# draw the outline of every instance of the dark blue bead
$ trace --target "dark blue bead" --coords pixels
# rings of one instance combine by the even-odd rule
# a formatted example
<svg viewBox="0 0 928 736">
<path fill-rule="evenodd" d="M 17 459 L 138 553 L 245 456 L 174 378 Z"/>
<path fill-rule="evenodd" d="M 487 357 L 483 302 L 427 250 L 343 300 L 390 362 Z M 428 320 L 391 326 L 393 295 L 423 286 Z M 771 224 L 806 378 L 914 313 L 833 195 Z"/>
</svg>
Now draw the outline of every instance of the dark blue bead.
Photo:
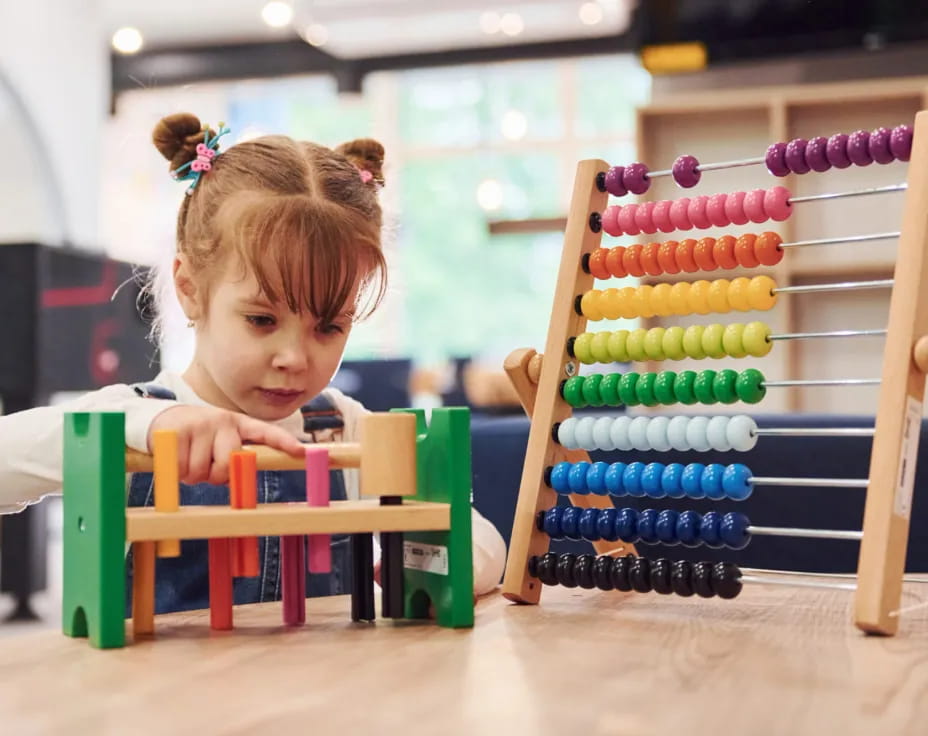
<svg viewBox="0 0 928 736">
<path fill-rule="evenodd" d="M 681 485 L 687 497 L 694 499 L 699 499 L 704 498 L 705 494 L 701 484 L 701 480 L 703 472 L 705 466 L 700 463 L 690 463 L 684 469 L 681 478 Z"/>
<path fill-rule="evenodd" d="M 624 542 L 633 543 L 638 540 L 637 528 L 638 514 L 637 510 L 625 507 L 617 510 L 617 514 L 615 520 L 615 535 Z"/>
<path fill-rule="evenodd" d="M 619 538 L 615 530 L 615 520 L 617 512 L 616 508 L 601 509 L 598 517 L 596 530 L 600 538 L 609 541 L 617 541 Z"/>
<path fill-rule="evenodd" d="M 725 498 L 725 493 L 722 480 L 725 467 L 720 464 L 714 463 L 706 466 L 702 474 L 700 484 L 705 495 L 708 499 L 715 500 L 721 500 Z"/>
<path fill-rule="evenodd" d="M 641 485 L 645 493 L 648 497 L 658 499 L 663 498 L 667 495 L 662 484 L 662 475 L 664 468 L 664 464 L 653 462 L 646 465 L 641 475 Z"/>
<path fill-rule="evenodd" d="M 569 539 L 576 540 L 580 540 L 579 525 L 579 520 L 581 509 L 577 507 L 569 506 L 564 508 L 561 518 L 561 528 L 563 536 Z"/>
<path fill-rule="evenodd" d="M 723 515 L 715 511 L 709 511 L 703 515 L 699 530 L 699 536 L 703 544 L 713 548 L 720 548 L 724 546 L 720 533 L 720 525 Z"/>
<path fill-rule="evenodd" d="M 671 463 L 666 466 L 662 474 L 662 484 L 666 493 L 669 498 L 677 499 L 685 497 L 685 492 L 682 486 L 682 475 L 685 467 L 679 463 Z"/>
<path fill-rule="evenodd" d="M 599 495 L 605 495 L 608 493 L 605 482 L 605 476 L 610 464 L 600 461 L 592 464 L 588 470 L 586 481 L 588 489 L 593 493 Z"/>
<path fill-rule="evenodd" d="M 655 525 L 656 534 L 660 542 L 670 545 L 674 545 L 679 543 L 677 536 L 677 524 L 679 515 L 677 511 L 670 509 L 664 509 L 658 515 Z"/>
<path fill-rule="evenodd" d="M 729 512 L 724 515 L 720 524 L 719 531 L 722 541 L 725 545 L 734 549 L 742 549 L 747 546 L 750 541 L 751 536 L 747 529 L 751 524 L 747 516 L 738 512 Z"/>
<path fill-rule="evenodd" d="M 626 465 L 623 461 L 610 464 L 605 476 L 605 480 L 606 488 L 609 494 L 615 496 L 621 496 L 626 495 L 623 481 L 623 477 Z"/>
<path fill-rule="evenodd" d="M 699 529 L 701 521 L 701 516 L 698 512 L 691 510 L 686 510 L 679 514 L 677 522 L 677 538 L 681 544 L 691 547 L 699 546 L 700 542 L 699 535 Z"/>
<path fill-rule="evenodd" d="M 545 512 L 543 525 L 545 533 L 553 539 L 560 539 L 563 535 L 561 524 L 561 520 L 564 508 L 555 506 Z"/>
<path fill-rule="evenodd" d="M 568 462 L 559 462 L 553 467 L 551 475 L 551 486 L 557 493 L 564 494 L 569 493 L 568 476 L 572 464 Z"/>
<path fill-rule="evenodd" d="M 574 463 L 568 475 L 568 481 L 570 492 L 580 494 L 586 494 L 590 492 L 587 486 L 587 472 L 591 465 L 589 462 L 581 461 L 583 462 Z"/>
<path fill-rule="evenodd" d="M 599 514 L 599 508 L 588 508 L 582 510 L 579 519 L 578 526 L 579 532 L 582 538 L 588 541 L 598 541 L 600 537 L 597 530 L 597 525 Z"/>
<path fill-rule="evenodd" d="M 658 513 L 655 509 L 645 509 L 638 514 L 637 527 L 637 532 L 642 543 L 655 544 L 659 541 L 655 529 L 655 525 Z"/>
<path fill-rule="evenodd" d="M 725 470 L 722 482 L 727 497 L 736 501 L 746 500 L 752 493 L 753 487 L 749 480 L 753 475 L 750 469 L 746 466 L 742 464 L 730 464 Z"/>
<path fill-rule="evenodd" d="M 633 462 L 627 465 L 623 474 L 623 484 L 628 495 L 635 497 L 643 497 L 645 494 L 641 484 L 641 476 L 645 468 L 645 464 L 641 462 Z"/>
</svg>

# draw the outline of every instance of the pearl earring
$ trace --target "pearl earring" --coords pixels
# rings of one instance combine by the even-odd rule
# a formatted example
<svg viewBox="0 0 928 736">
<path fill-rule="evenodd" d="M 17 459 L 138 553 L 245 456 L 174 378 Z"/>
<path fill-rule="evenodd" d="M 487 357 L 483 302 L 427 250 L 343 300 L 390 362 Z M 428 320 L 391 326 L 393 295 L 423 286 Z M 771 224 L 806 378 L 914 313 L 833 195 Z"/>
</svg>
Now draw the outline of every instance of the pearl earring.
<svg viewBox="0 0 928 736">
<path fill-rule="evenodd" d="M 191 328 L 195 326 L 195 324 L 192 320 L 188 320 L 187 325 L 188 328 Z"/>
</svg>

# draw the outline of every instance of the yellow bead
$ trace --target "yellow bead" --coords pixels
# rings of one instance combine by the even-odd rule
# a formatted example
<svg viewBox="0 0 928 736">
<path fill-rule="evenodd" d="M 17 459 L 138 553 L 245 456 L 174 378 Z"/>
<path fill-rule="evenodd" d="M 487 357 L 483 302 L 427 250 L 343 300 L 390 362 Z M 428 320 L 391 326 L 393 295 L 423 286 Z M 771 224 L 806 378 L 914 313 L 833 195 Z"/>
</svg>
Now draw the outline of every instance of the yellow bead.
<svg viewBox="0 0 928 736">
<path fill-rule="evenodd" d="M 626 341 L 626 350 L 631 361 L 643 361 L 647 360 L 647 355 L 644 348 L 644 342 L 648 331 L 643 328 L 639 328 L 630 332 Z"/>
<path fill-rule="evenodd" d="M 649 285 L 642 285 L 637 288 L 633 303 L 637 316 L 648 318 L 656 315 L 651 306 L 650 299 L 653 287 Z"/>
<path fill-rule="evenodd" d="M 762 275 L 751 278 L 748 290 L 748 299 L 751 307 L 756 310 L 769 310 L 774 306 L 777 300 L 777 296 L 772 290 L 776 288 L 776 284 L 773 279 L 766 275 Z"/>
<path fill-rule="evenodd" d="M 574 354 L 578 360 L 585 364 L 591 364 L 595 362 L 591 352 L 591 344 L 595 333 L 585 332 L 577 336 L 574 343 L 573 350 Z"/>
<path fill-rule="evenodd" d="M 719 279 L 711 281 L 708 292 L 708 303 L 710 308 L 713 313 L 728 313 L 731 309 L 728 299 L 728 291 L 730 283 L 729 279 Z"/>
<path fill-rule="evenodd" d="M 687 297 L 689 290 L 689 284 L 686 282 L 677 282 L 671 287 L 670 296 L 670 307 L 673 315 L 686 315 L 690 313 L 688 305 Z"/>
<path fill-rule="evenodd" d="M 652 360 L 665 360 L 665 355 L 663 349 L 663 338 L 666 331 L 664 327 L 656 327 L 647 330 L 644 345 L 645 352 L 648 358 Z"/>
<path fill-rule="evenodd" d="M 734 358 L 742 358 L 746 356 L 747 352 L 743 343 L 743 336 L 745 325 L 740 323 L 734 323 L 726 326 L 722 338 L 722 343 L 726 354 Z"/>
<path fill-rule="evenodd" d="M 664 354 L 667 359 L 676 360 L 683 360 L 687 355 L 683 347 L 684 329 L 678 325 L 667 328 L 663 336 L 662 346 Z"/>
<path fill-rule="evenodd" d="M 637 314 L 635 310 L 635 301 L 637 290 L 633 287 L 625 287 L 620 290 L 622 309 L 621 317 L 625 319 L 633 319 L 637 317 Z"/>
<path fill-rule="evenodd" d="M 611 357 L 608 348 L 608 341 L 611 336 L 611 331 L 601 331 L 594 334 L 590 347 L 590 351 L 593 357 L 596 362 L 605 363 L 611 362 Z"/>
<path fill-rule="evenodd" d="M 691 325 L 685 329 L 683 337 L 683 348 L 689 358 L 700 359 L 705 358 L 706 354 L 702 346 L 702 336 L 705 328 L 701 325 Z"/>
<path fill-rule="evenodd" d="M 771 332 L 769 325 L 762 322 L 757 321 L 746 324 L 742 337 L 742 341 L 745 349 L 748 354 L 755 357 L 762 357 L 767 355 L 772 348 L 773 343 L 768 339 Z"/>
<path fill-rule="evenodd" d="M 748 296 L 748 291 L 750 284 L 750 280 L 745 277 L 740 277 L 732 280 L 728 289 L 728 298 L 731 308 L 740 311 L 749 311 L 751 308 Z"/>
<path fill-rule="evenodd" d="M 726 355 L 722 342 L 724 330 L 724 325 L 717 323 L 706 326 L 702 336 L 702 346 L 707 356 L 716 359 L 724 357 Z"/>
<path fill-rule="evenodd" d="M 581 300 L 581 312 L 587 319 L 595 321 L 603 319 L 603 315 L 600 308 L 600 291 L 594 289 L 583 294 Z"/>
<path fill-rule="evenodd" d="M 612 320 L 618 319 L 622 313 L 621 296 L 617 288 L 608 288 L 602 292 L 599 301 L 599 305 L 605 319 Z"/>
<path fill-rule="evenodd" d="M 690 288 L 687 299 L 690 313 L 707 314 L 711 312 L 708 301 L 709 281 L 705 280 L 699 280 L 690 284 Z"/>
<path fill-rule="evenodd" d="M 673 313 L 670 306 L 671 283 L 661 283 L 654 286 L 650 296 L 650 305 L 657 316 L 669 316 Z"/>
<path fill-rule="evenodd" d="M 626 347 L 626 343 L 629 332 L 628 330 L 618 330 L 611 333 L 608 343 L 608 350 L 611 360 L 617 362 L 628 362 L 629 358 Z"/>
</svg>

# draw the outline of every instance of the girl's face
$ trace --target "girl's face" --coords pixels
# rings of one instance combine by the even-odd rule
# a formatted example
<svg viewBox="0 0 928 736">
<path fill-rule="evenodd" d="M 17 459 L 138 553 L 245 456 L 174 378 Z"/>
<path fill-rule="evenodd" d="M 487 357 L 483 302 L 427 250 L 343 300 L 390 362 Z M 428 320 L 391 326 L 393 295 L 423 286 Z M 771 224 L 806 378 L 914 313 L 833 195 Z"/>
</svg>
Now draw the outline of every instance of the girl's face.
<svg viewBox="0 0 928 736">
<path fill-rule="evenodd" d="M 325 388 L 338 369 L 353 321 L 351 310 L 357 299 L 357 284 L 342 311 L 331 324 L 322 324 L 308 311 L 298 314 L 290 311 L 286 304 L 271 304 L 262 294 L 256 278 L 234 258 L 229 258 L 225 271 L 210 287 L 208 310 L 197 309 L 196 298 L 186 293 L 178 280 L 178 292 L 187 313 L 196 323 L 196 346 L 194 358 L 184 377 L 200 397 L 209 403 L 267 421 L 274 421 L 287 417 Z"/>
</svg>

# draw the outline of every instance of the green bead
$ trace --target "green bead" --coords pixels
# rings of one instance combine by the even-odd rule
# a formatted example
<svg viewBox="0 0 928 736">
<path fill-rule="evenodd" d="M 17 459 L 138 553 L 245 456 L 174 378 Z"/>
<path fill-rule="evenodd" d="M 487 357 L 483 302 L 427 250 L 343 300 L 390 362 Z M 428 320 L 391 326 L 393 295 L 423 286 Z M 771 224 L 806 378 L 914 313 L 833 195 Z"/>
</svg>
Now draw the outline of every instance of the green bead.
<svg viewBox="0 0 928 736">
<path fill-rule="evenodd" d="M 673 326 L 666 329 L 663 336 L 663 352 L 667 359 L 674 360 L 681 360 L 685 358 L 687 354 L 684 349 L 683 342 L 685 332 L 683 328 L 679 326 Z"/>
<path fill-rule="evenodd" d="M 617 362 L 628 362 L 629 358 L 626 347 L 626 342 L 629 334 L 629 330 L 618 330 L 611 333 L 608 343 L 608 350 L 611 360 Z"/>
<path fill-rule="evenodd" d="M 590 351 L 596 362 L 603 363 L 610 363 L 612 360 L 608 347 L 608 341 L 611 336 L 611 331 L 601 331 L 594 334 L 593 340 L 591 342 Z"/>
<path fill-rule="evenodd" d="M 735 386 L 738 377 L 738 373 L 731 369 L 723 369 L 717 373 L 713 382 L 713 392 L 718 401 L 724 404 L 730 404 L 735 403 L 738 399 Z"/>
<path fill-rule="evenodd" d="M 583 396 L 583 386 L 585 379 L 583 376 L 573 376 L 565 381 L 563 385 L 562 392 L 563 397 L 568 404 L 575 408 L 582 408 L 587 405 Z"/>
<path fill-rule="evenodd" d="M 617 373 L 611 373 L 604 376 L 599 388 L 600 397 L 604 405 L 611 406 L 617 406 L 621 404 L 621 400 L 618 393 L 620 380 L 623 374 Z"/>
<path fill-rule="evenodd" d="M 636 395 L 640 403 L 647 407 L 656 406 L 659 402 L 654 393 L 654 385 L 656 378 L 656 373 L 652 372 L 648 372 L 640 375 L 636 385 Z"/>
<path fill-rule="evenodd" d="M 666 331 L 664 327 L 656 327 L 648 330 L 644 341 L 644 349 L 648 358 L 652 360 L 664 360 L 665 356 L 663 348 L 663 338 Z"/>
<path fill-rule="evenodd" d="M 696 376 L 696 372 L 690 370 L 686 370 L 678 373 L 674 382 L 674 393 L 678 402 L 687 405 L 691 405 L 697 403 L 694 387 Z"/>
<path fill-rule="evenodd" d="M 724 325 L 715 323 L 706 326 L 702 335 L 702 346 L 707 356 L 718 359 L 726 356 L 722 340 L 724 332 Z"/>
<path fill-rule="evenodd" d="M 705 328 L 701 325 L 691 325 L 685 329 L 683 339 L 683 347 L 688 357 L 696 359 L 701 359 L 706 357 L 706 353 L 702 346 L 702 336 Z"/>
<path fill-rule="evenodd" d="M 636 391 L 637 382 L 639 378 L 639 374 L 635 372 L 630 372 L 623 375 L 619 383 L 618 393 L 622 403 L 628 406 L 637 406 L 639 402 Z"/>
<path fill-rule="evenodd" d="M 743 346 L 748 354 L 755 357 L 762 357 L 768 354 L 772 348 L 773 343 L 769 340 L 770 330 L 769 325 L 758 321 L 746 324 L 742 337 Z"/>
<path fill-rule="evenodd" d="M 631 361 L 647 361 L 647 356 L 644 347 L 644 342 L 647 332 L 644 328 L 639 328 L 630 332 L 626 342 L 626 350 Z"/>
<path fill-rule="evenodd" d="M 602 374 L 592 374 L 585 377 L 582 388 L 583 398 L 589 406 L 602 406 L 603 403 L 600 394 L 599 387 L 603 377 Z"/>
<path fill-rule="evenodd" d="M 585 332 L 576 337 L 573 346 L 573 351 L 576 358 L 585 364 L 591 364 L 595 361 L 591 352 L 591 344 L 595 333 Z"/>
<path fill-rule="evenodd" d="M 752 404 L 757 403 L 764 398 L 767 389 L 763 386 L 764 378 L 763 374 L 758 369 L 750 368 L 741 372 L 738 376 L 735 387 L 739 399 L 744 402 Z"/>
<path fill-rule="evenodd" d="M 661 405 L 671 405 L 677 403 L 677 398 L 674 390 L 674 386 L 677 375 L 675 371 L 660 371 L 657 375 L 654 385 L 654 393 Z"/>
<path fill-rule="evenodd" d="M 722 343 L 726 354 L 734 358 L 742 358 L 746 356 L 747 352 L 743 343 L 743 333 L 746 325 L 739 323 L 734 323 L 726 326 L 723 334 Z"/>
<path fill-rule="evenodd" d="M 696 398 L 699 403 L 709 405 L 718 402 L 713 389 L 714 380 L 717 373 L 713 370 L 703 370 L 698 373 L 695 379 L 694 386 L 694 393 Z"/>
</svg>

